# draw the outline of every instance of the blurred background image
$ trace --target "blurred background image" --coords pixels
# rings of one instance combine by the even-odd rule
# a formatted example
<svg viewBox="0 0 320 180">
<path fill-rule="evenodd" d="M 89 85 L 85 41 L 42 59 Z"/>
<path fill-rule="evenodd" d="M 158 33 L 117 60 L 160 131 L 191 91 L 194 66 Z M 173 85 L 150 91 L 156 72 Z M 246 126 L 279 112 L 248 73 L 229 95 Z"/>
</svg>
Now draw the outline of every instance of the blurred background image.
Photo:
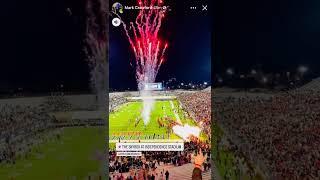
<svg viewBox="0 0 320 180">
<path fill-rule="evenodd" d="M 107 98 L 106 94 L 107 90 L 107 22 L 106 10 L 108 5 L 107 1 L 92 0 L 36 1 L 31 2 L 14 0 L 5 2 L 1 5 L 1 26 L 0 97 L 0 179 L 98 179 L 104 178 L 106 171 L 105 166 L 106 116 Z"/>
<path fill-rule="evenodd" d="M 319 60 L 320 17 L 318 11 L 320 5 L 318 1 L 263 1 L 225 1 L 217 2 L 214 20 L 215 41 L 216 46 L 213 64 L 213 91 L 214 95 L 213 104 L 214 117 L 217 123 L 213 129 L 213 137 L 217 137 L 217 143 L 214 160 L 221 179 L 320 179 L 319 133 L 320 81 Z"/>
</svg>

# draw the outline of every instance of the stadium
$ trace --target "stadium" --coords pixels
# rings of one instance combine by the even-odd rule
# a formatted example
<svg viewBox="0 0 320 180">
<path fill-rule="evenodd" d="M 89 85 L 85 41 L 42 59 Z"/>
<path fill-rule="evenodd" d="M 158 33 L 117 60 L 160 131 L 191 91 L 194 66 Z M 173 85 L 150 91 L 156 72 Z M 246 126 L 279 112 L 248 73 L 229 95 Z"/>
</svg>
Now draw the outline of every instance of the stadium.
<svg viewBox="0 0 320 180">
<path fill-rule="evenodd" d="M 120 27 L 112 23 L 110 30 L 110 82 L 109 103 L 109 179 L 115 180 L 122 179 L 168 179 L 172 180 L 191 179 L 195 176 L 205 179 L 212 179 L 211 174 L 213 167 L 211 161 L 211 89 L 210 85 L 211 81 L 211 66 L 210 18 L 205 14 L 199 19 L 190 14 L 186 15 L 185 8 L 175 1 L 144 1 L 130 2 L 124 1 L 120 3 L 125 7 L 149 7 L 147 8 L 126 8 L 122 14 L 117 8 L 113 8 L 111 19 L 122 23 Z M 153 149 L 135 149 L 135 147 L 157 147 Z M 160 147 L 177 146 L 169 150 Z M 122 147 L 130 147 L 132 151 L 128 152 Z M 116 2 L 112 7 L 117 7 Z M 192 28 L 197 26 L 202 28 Z M 176 145 L 167 145 L 171 143 Z"/>
<path fill-rule="evenodd" d="M 147 97 L 141 97 L 139 92 L 114 92 L 109 94 L 109 149 L 109 170 L 111 179 L 116 179 L 122 176 L 126 178 L 130 176 L 138 178 L 141 171 L 143 158 L 151 169 L 146 174 L 151 176 L 153 174 L 157 180 L 168 171 L 170 179 L 191 179 L 193 168 L 191 154 L 200 147 L 208 157 L 204 164 L 204 168 L 203 179 L 211 179 L 211 163 L 210 159 L 211 137 L 211 87 L 200 90 L 173 90 L 153 91 L 152 95 Z M 132 142 L 141 143 L 146 142 L 150 143 L 159 142 L 184 142 L 185 150 L 181 152 L 142 152 L 143 156 L 137 157 L 117 157 L 115 147 L 116 142 Z M 145 127 L 141 114 L 144 98 L 154 100 L 154 107 L 151 113 L 150 121 Z"/>
</svg>

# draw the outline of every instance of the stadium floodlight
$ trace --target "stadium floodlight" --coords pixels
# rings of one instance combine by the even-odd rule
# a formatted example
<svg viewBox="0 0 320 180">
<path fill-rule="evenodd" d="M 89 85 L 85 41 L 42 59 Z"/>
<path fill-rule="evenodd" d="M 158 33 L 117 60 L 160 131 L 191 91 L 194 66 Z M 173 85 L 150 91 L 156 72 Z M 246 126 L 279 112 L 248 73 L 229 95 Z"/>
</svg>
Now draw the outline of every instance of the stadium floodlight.
<svg viewBox="0 0 320 180">
<path fill-rule="evenodd" d="M 257 74 L 257 72 L 254 68 L 253 70 L 252 68 L 251 73 L 253 75 Z"/>
<path fill-rule="evenodd" d="M 205 82 L 204 81 L 204 85 L 207 85 L 209 83 Z"/>
<path fill-rule="evenodd" d="M 183 84 L 185 83 L 181 83 L 181 86 L 185 85 Z"/>
<path fill-rule="evenodd" d="M 263 83 L 267 83 L 268 81 L 267 77 L 262 77 L 262 81 Z"/>
<path fill-rule="evenodd" d="M 308 67 L 301 65 L 297 68 L 297 69 L 299 73 L 303 74 L 307 72 L 308 71 Z"/>
<path fill-rule="evenodd" d="M 227 74 L 229 75 L 233 75 L 234 73 L 233 69 L 232 68 L 228 68 L 226 71 Z"/>
</svg>

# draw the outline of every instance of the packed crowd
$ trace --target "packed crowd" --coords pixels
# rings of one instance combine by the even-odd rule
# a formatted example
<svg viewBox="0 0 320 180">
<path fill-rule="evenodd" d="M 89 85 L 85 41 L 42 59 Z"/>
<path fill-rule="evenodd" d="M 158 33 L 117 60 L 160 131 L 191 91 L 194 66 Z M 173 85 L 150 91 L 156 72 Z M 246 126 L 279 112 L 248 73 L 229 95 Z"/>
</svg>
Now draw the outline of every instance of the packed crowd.
<svg viewBox="0 0 320 180">
<path fill-rule="evenodd" d="M 166 151 L 156 152 L 158 151 L 142 152 L 143 156 L 131 157 L 122 157 L 116 156 L 116 151 L 109 151 L 109 165 L 110 179 L 122 180 L 127 179 L 152 179 L 152 175 L 157 179 L 165 179 L 160 177 L 165 175 L 166 172 L 156 172 L 156 168 L 163 167 L 166 165 L 181 166 L 188 163 L 192 163 L 192 154 L 201 147 L 203 154 L 207 155 L 207 159 L 203 165 L 205 172 L 211 168 L 210 159 L 210 148 L 200 142 L 193 141 L 185 143 L 185 147 L 183 152 Z"/>
<path fill-rule="evenodd" d="M 70 111 L 72 109 L 72 105 L 69 103 L 67 101 L 64 95 L 64 93 L 60 92 L 58 93 L 52 93 L 51 96 L 49 96 L 44 104 L 45 108 L 46 109 L 51 112 L 58 111 Z"/>
<path fill-rule="evenodd" d="M 0 162 L 14 162 L 16 155 L 21 153 L 31 146 L 32 141 L 31 139 L 39 133 L 51 127 L 52 125 L 52 119 L 43 108 L 26 106 L 12 105 L 4 105 L 0 107 Z"/>
<path fill-rule="evenodd" d="M 178 97 L 181 102 L 185 107 L 184 108 L 198 123 L 202 129 L 209 137 L 209 141 L 210 141 L 211 135 L 211 94 L 212 93 L 203 91 L 203 92 L 197 91 L 199 92 L 188 92 L 180 93 L 179 92 Z"/>
<path fill-rule="evenodd" d="M 122 93 L 109 93 L 109 112 L 111 112 L 116 108 L 120 106 L 120 105 L 125 103 L 126 101 L 126 99 Z"/>
<path fill-rule="evenodd" d="M 270 97 L 270 98 L 259 97 L 251 98 L 238 98 L 232 97 L 226 98 L 223 102 L 215 104 L 215 117 L 217 117 L 217 121 L 231 137 L 237 151 L 240 151 L 247 158 L 253 162 L 262 169 L 269 178 L 276 179 L 320 179 L 320 153 L 319 149 L 320 145 L 320 91 L 295 90 Z"/>
<path fill-rule="evenodd" d="M 258 179 L 263 179 L 261 176 L 261 172 L 257 171 L 256 167 L 252 163 L 242 152 L 241 149 L 228 138 L 223 136 L 223 137 L 217 135 L 217 139 L 215 149 L 216 149 L 216 153 L 214 159 L 218 166 L 222 167 L 226 167 L 228 168 L 224 168 L 224 170 L 220 172 L 221 177 L 223 177 L 223 179 L 242 179 L 248 177 L 251 179 L 255 178 Z"/>
</svg>

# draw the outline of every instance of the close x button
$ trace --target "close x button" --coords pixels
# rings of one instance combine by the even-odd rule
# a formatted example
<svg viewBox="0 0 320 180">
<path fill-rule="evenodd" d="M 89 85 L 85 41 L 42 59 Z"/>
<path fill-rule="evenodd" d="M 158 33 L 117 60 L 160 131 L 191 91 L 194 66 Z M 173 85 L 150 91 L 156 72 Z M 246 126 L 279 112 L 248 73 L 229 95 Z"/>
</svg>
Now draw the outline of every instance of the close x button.
<svg viewBox="0 0 320 180">
<path fill-rule="evenodd" d="M 202 5 L 202 11 L 208 11 L 208 5 Z"/>
</svg>

